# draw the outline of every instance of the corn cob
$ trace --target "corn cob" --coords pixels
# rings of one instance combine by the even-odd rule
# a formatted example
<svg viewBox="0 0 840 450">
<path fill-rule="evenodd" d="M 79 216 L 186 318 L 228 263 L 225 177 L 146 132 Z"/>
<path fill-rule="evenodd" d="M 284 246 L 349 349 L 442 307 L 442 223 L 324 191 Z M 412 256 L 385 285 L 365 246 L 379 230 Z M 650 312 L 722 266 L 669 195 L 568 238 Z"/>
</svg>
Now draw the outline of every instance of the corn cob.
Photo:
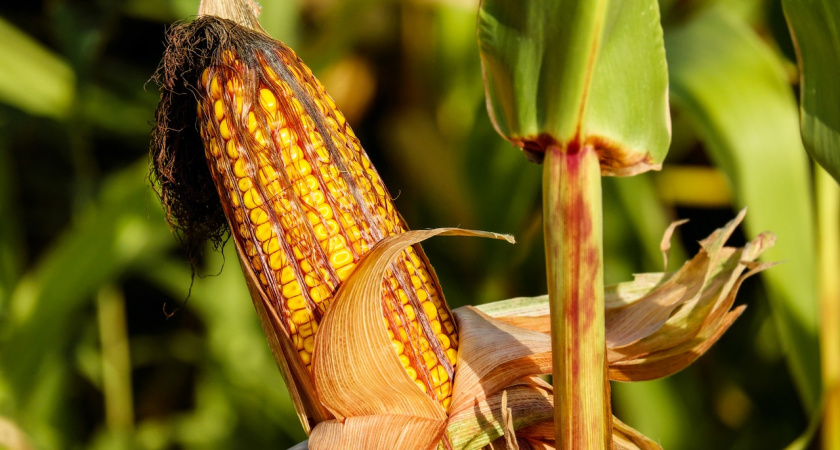
<svg viewBox="0 0 840 450">
<path fill-rule="evenodd" d="M 225 50 L 218 62 L 201 73 L 198 112 L 206 159 L 237 245 L 250 259 L 251 268 L 281 313 L 288 333 L 303 363 L 310 366 L 318 325 L 339 285 L 351 275 L 361 257 L 380 239 L 407 230 L 379 176 L 340 111 L 311 72 L 289 48 L 276 41 L 271 48 Z M 388 271 L 382 287 L 383 321 L 404 369 L 418 387 L 448 410 L 458 343 L 455 325 L 435 277 L 419 247 L 406 249 Z"/>
</svg>

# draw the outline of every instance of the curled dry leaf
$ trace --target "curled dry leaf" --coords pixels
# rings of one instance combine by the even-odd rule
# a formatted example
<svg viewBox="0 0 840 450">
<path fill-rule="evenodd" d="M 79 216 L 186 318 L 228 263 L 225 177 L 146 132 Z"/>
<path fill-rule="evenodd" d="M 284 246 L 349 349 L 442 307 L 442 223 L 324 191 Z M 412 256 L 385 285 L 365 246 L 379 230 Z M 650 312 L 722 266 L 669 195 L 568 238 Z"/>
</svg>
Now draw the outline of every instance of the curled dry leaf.
<svg viewBox="0 0 840 450">
<path fill-rule="evenodd" d="M 613 450 L 660 450 L 663 448 L 651 440 L 631 427 L 625 424 L 613 415 Z"/>
<path fill-rule="evenodd" d="M 462 346 L 458 356 L 458 372 L 456 373 L 451 414 L 455 414 L 464 409 L 472 408 L 474 404 L 498 392 L 517 380 L 530 375 L 551 373 L 551 343 L 548 335 L 503 323 L 488 316 L 474 308 L 467 306 L 454 311 L 460 329 Z"/>
<path fill-rule="evenodd" d="M 309 442 L 309 450 L 329 450 L 338 449 L 349 450 L 394 449 L 408 448 L 417 449 L 430 449 L 435 447 L 441 439 L 443 430 L 440 420 L 427 419 L 413 416 L 380 414 L 371 416 L 348 417 L 343 424 L 337 420 L 332 420 L 320 423 L 312 432 Z"/>
<path fill-rule="evenodd" d="M 359 417 L 403 416 L 418 419 L 412 426 L 419 423 L 426 424 L 426 435 L 438 436 L 432 444 L 437 444 L 448 416 L 442 406 L 423 393 L 407 374 L 394 350 L 382 319 L 380 291 L 385 272 L 405 248 L 436 235 L 480 236 L 513 241 L 511 237 L 493 233 L 448 228 L 412 231 L 388 237 L 377 243 L 361 261 L 353 273 L 338 290 L 334 303 L 325 315 L 316 337 L 313 358 L 313 377 L 320 401 L 339 421 L 325 422 L 317 427 L 309 443 L 323 448 L 344 448 L 339 445 L 340 440 L 360 429 Z M 377 425 L 366 432 L 391 434 L 396 432 Z M 372 446 L 367 448 L 394 448 L 391 444 L 381 447 Z M 347 428 L 353 418 L 354 427 Z M 329 428 L 329 432 L 318 429 Z"/>
<path fill-rule="evenodd" d="M 735 219 L 702 241 L 700 252 L 674 274 L 654 273 L 637 275 L 633 281 L 606 288 L 605 297 L 608 359 L 610 379 L 617 381 L 641 381 L 665 377 L 683 369 L 709 349 L 744 310 L 745 305 L 732 309 L 736 294 L 744 279 L 770 267 L 774 263 L 759 263 L 755 260 L 776 241 L 772 233 L 763 233 L 742 248 L 732 248 L 723 246 L 745 215 L 743 211 Z M 499 352 L 470 350 L 459 357 L 460 368 L 455 382 L 458 410 L 462 412 L 472 397 L 475 405 L 490 401 L 502 387 L 504 376 L 496 372 L 514 360 L 532 363 L 550 357 L 550 349 L 526 330 L 547 336 L 550 328 L 548 298 L 544 296 L 532 298 L 517 298 L 474 308 L 468 307 L 455 310 L 463 336 L 481 336 L 480 341 L 504 349 Z M 653 449 L 659 446 L 614 418 L 613 436 L 615 448 Z M 554 429 L 548 422 L 516 430 L 519 439 L 544 439 L 542 445 L 550 445 Z M 482 432 L 492 436 L 502 425 L 486 425 Z M 448 432 L 452 435 L 459 417 L 451 417 Z M 481 346 L 470 342 L 462 342 L 462 349 Z M 513 399 L 510 407 L 517 408 Z"/>
<path fill-rule="evenodd" d="M 702 241 L 700 252 L 675 273 L 654 273 L 637 275 L 633 281 L 607 287 L 605 294 L 606 322 L 606 336 L 611 379 L 618 381 L 643 381 L 668 376 L 684 368 L 705 352 L 723 333 L 742 312 L 744 306 L 731 310 L 737 292 L 744 279 L 770 267 L 773 263 L 756 263 L 756 259 L 775 242 L 775 236 L 770 233 L 763 233 L 742 248 L 724 247 L 725 243 L 745 215 L 743 210 L 737 217 Z M 477 308 L 499 321 L 511 325 L 545 333 L 549 332 L 547 296 L 531 298 L 517 298 Z"/>
<path fill-rule="evenodd" d="M 504 428 L 504 435 L 507 448 L 511 450 L 520 450 L 519 447 L 513 423 L 513 414 L 512 409 L 507 407 L 507 391 L 503 391 L 502 396 L 501 409 Z"/>
<path fill-rule="evenodd" d="M 671 244 L 671 239 L 677 227 L 681 226 L 689 221 L 688 219 L 682 219 L 684 220 L 675 221 L 671 223 L 664 234 L 660 244 L 660 249 L 663 255 L 663 270 L 667 271 L 668 265 L 668 260 L 670 252 Z"/>
</svg>

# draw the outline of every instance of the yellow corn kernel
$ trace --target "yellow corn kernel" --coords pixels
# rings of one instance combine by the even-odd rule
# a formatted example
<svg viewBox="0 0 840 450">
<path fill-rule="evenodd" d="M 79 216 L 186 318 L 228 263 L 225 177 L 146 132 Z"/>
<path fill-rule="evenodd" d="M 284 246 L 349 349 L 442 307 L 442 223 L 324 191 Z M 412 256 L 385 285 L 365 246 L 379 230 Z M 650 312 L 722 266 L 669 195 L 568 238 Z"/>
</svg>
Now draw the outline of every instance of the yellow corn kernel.
<svg viewBox="0 0 840 450">
<path fill-rule="evenodd" d="M 448 375 L 442 366 L 435 366 L 430 372 L 434 387 L 435 386 L 439 386 L 449 380 Z"/>
<path fill-rule="evenodd" d="M 450 364 L 455 365 L 457 360 L 457 351 L 451 348 L 446 350 L 446 355 L 447 357 L 450 362 Z"/>
<path fill-rule="evenodd" d="M 300 309 L 302 310 L 297 310 L 292 313 L 291 316 L 292 321 L 296 324 L 301 325 L 309 322 L 311 318 L 311 313 L 305 309 Z"/>
<path fill-rule="evenodd" d="M 216 100 L 214 104 L 214 113 L 217 121 L 221 122 L 224 118 L 225 117 L 224 104 L 221 100 Z"/>
<path fill-rule="evenodd" d="M 316 286 L 309 290 L 312 300 L 316 302 L 316 303 L 320 303 L 330 298 L 332 293 L 323 285 L 318 285 L 320 286 Z"/>
<path fill-rule="evenodd" d="M 355 264 L 349 264 L 336 270 L 338 276 L 341 281 L 346 281 L 353 272 L 355 268 Z"/>
<path fill-rule="evenodd" d="M 290 298 L 286 301 L 287 306 L 291 311 L 304 310 L 306 305 L 304 297 L 302 295 L 298 295 Z M 304 324 L 299 327 L 300 331 L 306 324 Z M 301 331 L 298 332 L 302 333 Z"/>
<path fill-rule="evenodd" d="M 441 347 L 445 350 L 450 348 L 451 346 L 451 342 L 448 336 L 444 334 L 438 334 L 436 335 L 440 343 Z"/>
<path fill-rule="evenodd" d="M 271 236 L 272 232 L 270 223 L 264 223 L 261 225 L 257 226 L 255 236 L 259 242 L 265 242 L 269 240 Z"/>
<path fill-rule="evenodd" d="M 286 263 L 286 258 L 284 253 L 278 251 L 274 251 L 276 252 L 270 254 L 269 261 L 269 266 L 272 270 L 276 271 L 281 269 Z M 272 239 L 275 241 L 276 243 L 276 239 Z"/>
<path fill-rule="evenodd" d="M 214 76 L 211 81 L 210 91 L 212 98 L 217 99 L 221 99 L 221 86 L 219 81 L 218 76 Z"/>
<path fill-rule="evenodd" d="M 316 327 L 314 322 L 309 322 L 309 323 L 302 325 L 298 328 L 298 333 L 304 338 L 306 338 L 313 335 L 316 330 Z"/>
<path fill-rule="evenodd" d="M 228 140 L 231 138 L 231 133 L 228 125 L 228 121 L 225 119 L 226 120 L 222 120 L 219 126 L 220 135 L 221 135 L 223 139 Z"/>
<path fill-rule="evenodd" d="M 250 218 L 253 225 L 261 225 L 265 224 L 268 220 L 268 216 L 263 208 L 254 208 L 250 214 Z M 260 241 L 264 241 L 268 239 L 260 239 Z M 269 226 L 269 232 L 270 230 L 270 224 Z"/>
<path fill-rule="evenodd" d="M 233 140 L 229 140 L 226 145 L 226 150 L 227 154 L 231 159 L 235 159 L 239 158 L 239 153 Z M 244 165 L 244 160 L 243 163 Z"/>
<path fill-rule="evenodd" d="M 277 111 L 277 100 L 274 94 L 268 89 L 262 88 L 259 93 L 260 104 L 267 113 L 272 113 Z"/>
</svg>

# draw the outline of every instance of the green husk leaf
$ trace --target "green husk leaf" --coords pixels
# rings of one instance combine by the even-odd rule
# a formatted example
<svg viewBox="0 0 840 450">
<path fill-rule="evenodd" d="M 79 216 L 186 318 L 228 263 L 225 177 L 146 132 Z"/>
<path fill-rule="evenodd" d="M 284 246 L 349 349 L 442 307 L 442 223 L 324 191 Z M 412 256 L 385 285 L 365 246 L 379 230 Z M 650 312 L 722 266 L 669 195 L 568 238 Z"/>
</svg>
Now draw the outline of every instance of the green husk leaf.
<svg viewBox="0 0 840 450">
<path fill-rule="evenodd" d="M 487 398 L 477 401 L 466 408 L 452 414 L 447 427 L 447 435 L 454 449 L 479 449 L 505 434 L 504 417 L 502 410 L 502 400 L 506 392 L 507 400 L 506 405 L 511 411 L 514 430 L 543 422 L 551 422 L 553 415 L 553 396 L 550 391 L 527 385 L 519 385 L 510 387 Z"/>
</svg>

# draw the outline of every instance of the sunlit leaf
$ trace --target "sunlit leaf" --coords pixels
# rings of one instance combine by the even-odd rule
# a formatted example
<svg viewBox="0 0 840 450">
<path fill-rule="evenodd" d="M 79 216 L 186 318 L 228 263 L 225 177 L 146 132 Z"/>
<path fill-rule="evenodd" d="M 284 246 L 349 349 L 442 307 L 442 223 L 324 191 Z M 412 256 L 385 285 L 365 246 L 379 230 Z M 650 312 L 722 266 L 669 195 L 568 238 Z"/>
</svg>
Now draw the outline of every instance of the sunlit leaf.
<svg viewBox="0 0 840 450">
<path fill-rule="evenodd" d="M 661 446 L 655 442 L 619 420 L 613 416 L 613 445 L 615 450 L 627 450 L 631 449 L 650 450 L 662 450 Z"/>
<path fill-rule="evenodd" d="M 529 375 L 551 373 L 551 343 L 548 335 L 509 325 L 491 318 L 471 307 L 467 306 L 453 311 L 458 321 L 461 339 L 461 345 L 453 395 L 452 413 L 456 413 L 463 408 L 470 409 L 476 401 L 480 401 L 500 390 L 516 380 Z"/>
<path fill-rule="evenodd" d="M 754 235 L 770 229 L 778 236 L 778 244 L 764 255 L 767 259 L 787 262 L 765 274 L 775 324 L 804 403 L 809 409 L 815 405 L 820 387 L 818 343 L 813 214 L 807 161 L 799 134 L 796 104 L 779 62 L 757 35 L 743 22 L 715 7 L 711 7 L 691 17 L 689 21 L 667 30 L 666 41 L 674 102 L 693 122 L 711 155 L 726 173 L 733 185 L 737 204 L 751 208 L 746 223 L 747 232 Z"/>
<path fill-rule="evenodd" d="M 683 369 L 709 349 L 743 311 L 744 305 L 732 310 L 733 302 L 743 280 L 775 264 L 753 262 L 776 242 L 772 233 L 763 233 L 741 248 L 723 246 L 746 215 L 743 210 L 737 217 L 702 241 L 700 252 L 674 273 L 637 274 L 634 280 L 605 288 L 606 341 L 610 378 L 617 381 L 642 381 L 664 377 Z M 455 311 L 465 337 L 478 328 L 477 340 L 487 345 L 488 350 L 472 349 L 463 358 L 468 368 L 458 373 L 454 397 L 465 396 L 462 390 L 481 391 L 471 387 L 472 383 L 463 381 L 481 378 L 481 385 L 488 393 L 499 387 L 490 371 L 482 367 L 503 367 L 510 360 L 519 359 L 519 369 L 529 364 L 531 370 L 540 370 L 539 363 L 550 350 L 539 338 L 539 334 L 550 332 L 548 297 L 517 298 L 478 307 L 496 319 L 485 318 L 470 308 L 460 308 Z M 531 336 L 519 327 L 538 332 Z M 519 347 L 507 343 L 521 342 Z M 515 351 L 498 351 L 510 347 Z M 480 391 L 476 398 L 483 398 Z M 488 361 L 483 363 L 482 354 Z"/>
<path fill-rule="evenodd" d="M 837 80 L 840 76 L 840 2 L 833 0 L 813 0 L 799 1 L 783 0 L 784 10 L 789 23 L 796 47 L 800 70 L 800 117 L 803 143 L 810 155 L 840 182 L 840 84 Z"/>
<path fill-rule="evenodd" d="M 670 139 L 670 123 L 667 95 L 667 73 L 657 1 L 614 2 L 598 1 L 531 1 L 524 3 L 484 0 L 479 11 L 478 34 L 490 113 L 498 131 L 509 140 L 523 147 L 530 156 L 538 161 L 545 146 L 588 143 L 596 146 L 601 156 L 602 171 L 607 174 L 628 175 L 658 167 L 665 155 Z"/>
</svg>

